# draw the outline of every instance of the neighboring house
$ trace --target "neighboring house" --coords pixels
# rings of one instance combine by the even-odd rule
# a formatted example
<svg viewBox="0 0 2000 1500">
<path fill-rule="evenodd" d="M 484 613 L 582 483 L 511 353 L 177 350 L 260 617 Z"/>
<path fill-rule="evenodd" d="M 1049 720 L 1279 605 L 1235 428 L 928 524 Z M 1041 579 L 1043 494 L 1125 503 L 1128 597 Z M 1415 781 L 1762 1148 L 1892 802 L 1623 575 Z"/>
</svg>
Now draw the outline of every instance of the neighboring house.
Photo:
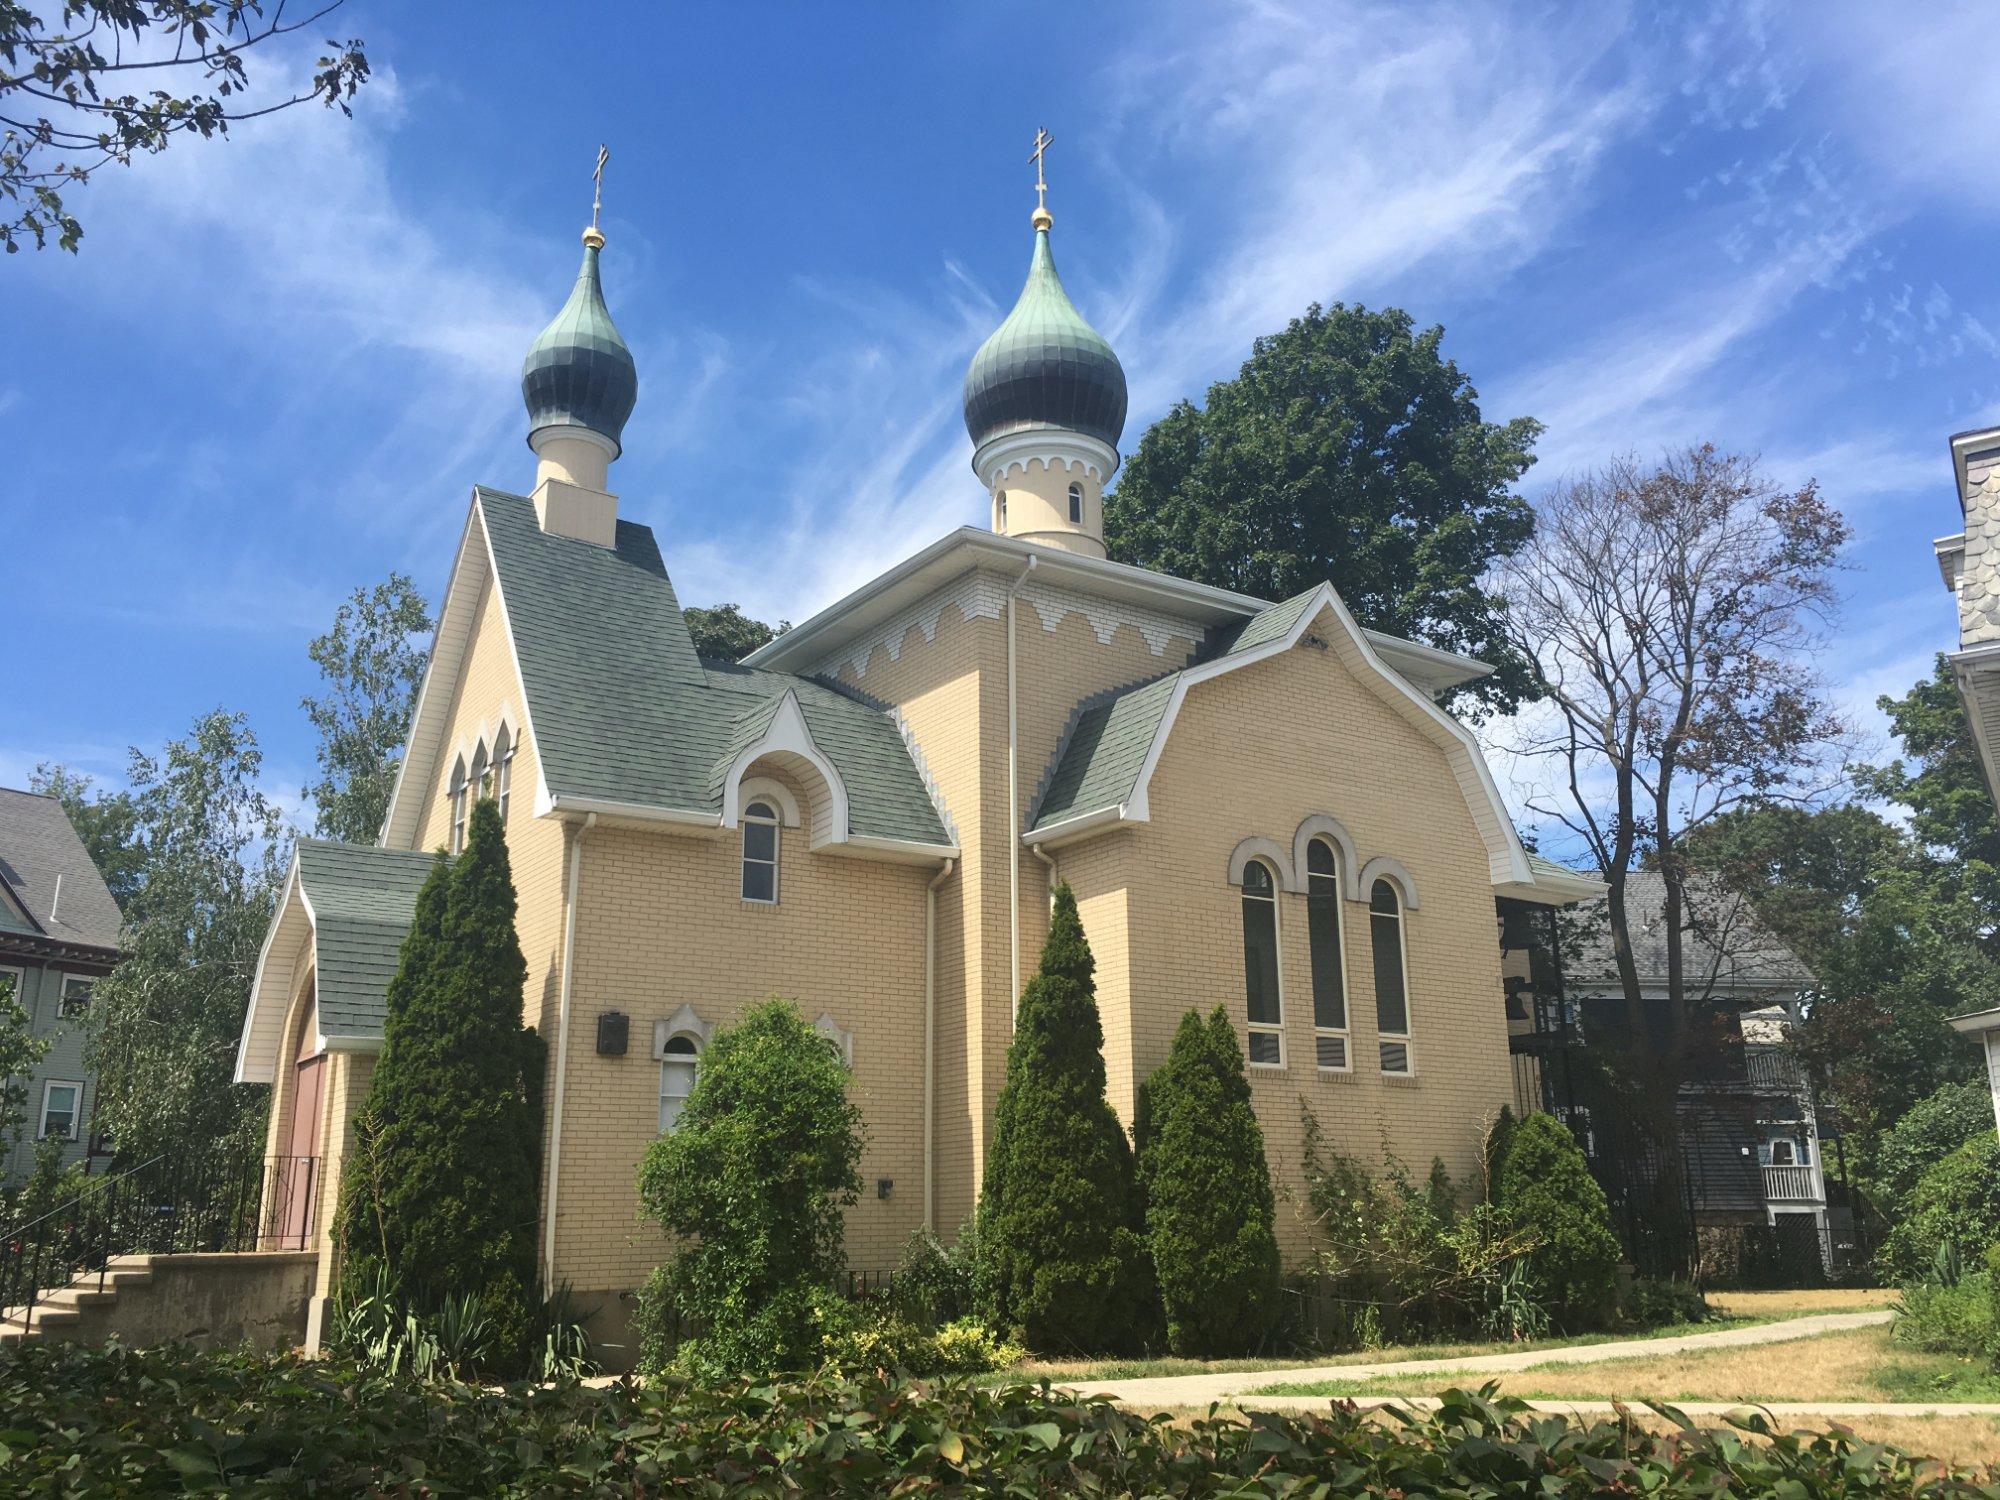
<svg viewBox="0 0 2000 1500">
<path fill-rule="evenodd" d="M 384 993 L 432 850 L 459 848 L 474 798 L 496 798 L 510 848 L 529 978 L 524 1010 L 550 1054 L 539 1236 L 543 1274 L 603 1310 L 609 1337 L 666 1245 L 636 1214 L 635 1172 L 648 1143 L 675 1124 L 714 1032 L 770 993 L 793 997 L 847 1059 L 866 1126 L 863 1196 L 846 1217 L 850 1263 L 886 1268 L 920 1225 L 951 1236 L 975 1206 L 1019 994 L 1035 968 L 1057 877 L 1073 886 L 1093 951 L 1111 1099 L 1125 1119 L 1187 1009 L 1224 1006 L 1237 1026 L 1275 1173 L 1298 1188 L 1302 1099 L 1342 1150 L 1444 1160 L 1459 1181 L 1477 1181 L 1484 1124 L 1511 1095 L 1495 900 L 1538 910 L 1598 893 L 1601 884 L 1525 854 L 1473 735 L 1437 701 L 1487 665 L 1361 628 L 1329 584 L 1277 603 L 1106 561 L 1101 506 L 1125 420 L 1123 369 L 1064 294 L 1040 213 L 1021 301 L 971 363 L 963 405 L 992 526 L 951 531 L 735 665 L 698 659 L 656 538 L 607 487 L 638 377 L 602 299 L 594 229 L 571 300 L 529 351 L 522 384 L 538 471 L 529 495 L 473 490 L 395 794 L 377 847 L 300 841 L 254 983 L 235 1076 L 274 1085 L 269 1149 L 318 1185 L 293 1225 L 322 1248 L 315 1338 L 334 1268 L 328 1217 L 383 1033 Z M 1305 1228 L 1281 1216 L 1287 1255 L 1303 1256 Z"/>
<path fill-rule="evenodd" d="M 1792 1040 L 1798 1002 L 1817 982 L 1807 966 L 1760 923 L 1745 899 L 1709 881 L 1691 882 L 1683 935 L 1683 991 L 1695 1016 L 1688 1052 L 1692 1080 L 1682 1086 L 1678 1112 L 1687 1204 L 1697 1225 L 1769 1224 L 1800 1229 L 1807 1219 L 1821 1245 L 1843 1242 L 1849 1230 L 1844 1218 L 1831 1241 L 1815 1097 Z M 1564 921 L 1562 1004 L 1509 1016 L 1519 1058 L 1544 1071 L 1561 1067 L 1548 1044 L 1588 1047 L 1627 1035 L 1631 1022 L 1613 955 L 1605 902 L 1582 903 Z M 1646 1027 L 1655 1046 L 1667 1045 L 1670 1019 L 1663 879 L 1654 872 L 1635 872 L 1625 884 L 1628 920 Z M 1572 1117 L 1588 1148 L 1621 1123 L 1604 1118 L 1609 1101 L 1564 1099 L 1567 1080 L 1537 1070 L 1531 1084 Z"/>
<path fill-rule="evenodd" d="M 1990 792 L 2000 796 L 2000 427 L 1988 427 L 1954 434 L 1949 445 L 1964 529 L 1933 544 L 1945 586 L 1954 593 L 1957 605 L 1959 649 L 1948 655 Z M 2000 1007 L 1953 1018 L 1951 1025 L 1982 1048 L 1998 1125 L 2000 1121 Z"/>
<path fill-rule="evenodd" d="M 90 1127 L 96 1084 L 85 1062 L 93 983 L 118 964 L 119 909 L 58 801 L 39 794 L 0 788 L 0 988 L 11 988 L 28 1014 L 33 1032 L 52 1043 L 44 1058 L 25 1080 L 25 1128 L 2 1164 L 5 1178 L 18 1179 L 30 1171 L 41 1139 L 60 1140 L 66 1165 L 105 1153 Z"/>
</svg>

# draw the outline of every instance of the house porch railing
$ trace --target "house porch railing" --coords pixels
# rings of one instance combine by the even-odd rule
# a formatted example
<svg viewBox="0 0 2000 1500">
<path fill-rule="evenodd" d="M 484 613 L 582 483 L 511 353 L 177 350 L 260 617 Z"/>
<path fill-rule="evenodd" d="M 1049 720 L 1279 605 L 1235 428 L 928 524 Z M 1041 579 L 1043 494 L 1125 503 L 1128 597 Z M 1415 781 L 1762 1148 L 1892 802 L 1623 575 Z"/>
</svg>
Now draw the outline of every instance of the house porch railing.
<svg viewBox="0 0 2000 1500">
<path fill-rule="evenodd" d="M 1763 1170 L 1766 1199 L 1771 1202 L 1818 1202 L 1824 1199 L 1824 1189 L 1817 1166 L 1791 1164 L 1787 1165 L 1764 1165 Z"/>
</svg>

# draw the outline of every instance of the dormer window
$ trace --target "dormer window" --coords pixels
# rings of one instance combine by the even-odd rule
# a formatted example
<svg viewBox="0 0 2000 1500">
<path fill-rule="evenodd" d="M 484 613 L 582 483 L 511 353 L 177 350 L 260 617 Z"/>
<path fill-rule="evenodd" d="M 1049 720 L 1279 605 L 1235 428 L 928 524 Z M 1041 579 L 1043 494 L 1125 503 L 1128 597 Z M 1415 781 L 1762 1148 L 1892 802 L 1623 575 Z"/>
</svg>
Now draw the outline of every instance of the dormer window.
<svg viewBox="0 0 2000 1500">
<path fill-rule="evenodd" d="M 1083 519 L 1083 492 L 1079 484 L 1073 483 L 1068 486 L 1069 521 L 1073 524 L 1081 524 Z"/>
</svg>

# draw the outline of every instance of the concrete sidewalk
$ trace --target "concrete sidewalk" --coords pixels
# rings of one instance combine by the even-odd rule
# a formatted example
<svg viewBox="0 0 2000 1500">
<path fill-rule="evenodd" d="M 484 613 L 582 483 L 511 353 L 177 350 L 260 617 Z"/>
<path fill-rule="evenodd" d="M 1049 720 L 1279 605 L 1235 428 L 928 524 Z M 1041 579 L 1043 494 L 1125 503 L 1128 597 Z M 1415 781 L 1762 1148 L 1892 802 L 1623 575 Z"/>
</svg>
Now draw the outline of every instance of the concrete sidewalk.
<svg viewBox="0 0 2000 1500">
<path fill-rule="evenodd" d="M 1823 1314 L 1713 1332 L 1615 1341 L 1476 1356 L 1410 1360 L 1372 1364 L 1333 1365 L 1099 1382 L 1067 1382 L 1060 1389 L 1108 1396 L 1124 1405 L 1143 1407 L 1204 1407 L 1277 1385 L 1326 1380 L 1355 1382 L 1431 1373 L 1446 1377 L 1442 1384 L 1479 1383 L 1460 1379 L 1559 1364 L 1590 1364 L 1616 1360 L 1770 1344 L 1886 1324 L 1895 1316 L 1888 1308 L 1856 1312 Z M 1270 1398 L 1268 1405 L 1283 1399 L 1318 1405 L 1329 1397 Z"/>
<path fill-rule="evenodd" d="M 1921 1401 L 1902 1402 L 1807 1402 L 1801 1403 L 1665 1402 L 1691 1418 L 1720 1418 L 1730 1413 L 1751 1410 L 1766 1413 L 1781 1431 L 1793 1419 L 1840 1419 L 1854 1417 L 1986 1417 L 2000 1419 L 2000 1403 Z M 1249 1393 L 1235 1403 L 1244 1409 L 1283 1411 L 1323 1411 L 1333 1399 L 1349 1400 L 1365 1410 L 1395 1405 L 1429 1411 L 1440 1405 L 1438 1397 L 1359 1396 L 1350 1398 L 1265 1395 Z M 1532 1411 L 1546 1414 L 1597 1418 L 1614 1416 L 1619 1408 L 1642 1412 L 1646 1409 L 1636 1399 L 1619 1403 L 1606 1400 L 1538 1400 L 1525 1403 Z"/>
</svg>

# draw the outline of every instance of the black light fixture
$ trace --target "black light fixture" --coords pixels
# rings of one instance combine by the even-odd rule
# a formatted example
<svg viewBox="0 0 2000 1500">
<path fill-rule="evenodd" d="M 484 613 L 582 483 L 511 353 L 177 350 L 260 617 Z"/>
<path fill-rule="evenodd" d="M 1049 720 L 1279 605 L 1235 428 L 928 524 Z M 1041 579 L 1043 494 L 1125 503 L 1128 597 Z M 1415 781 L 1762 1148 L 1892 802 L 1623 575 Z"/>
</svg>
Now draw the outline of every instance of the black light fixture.
<svg viewBox="0 0 2000 1500">
<path fill-rule="evenodd" d="M 598 1018 L 596 1050 L 600 1055 L 621 1056 L 627 1052 L 629 1041 L 629 1017 L 625 1014 L 614 1010 L 600 1014 Z"/>
</svg>

